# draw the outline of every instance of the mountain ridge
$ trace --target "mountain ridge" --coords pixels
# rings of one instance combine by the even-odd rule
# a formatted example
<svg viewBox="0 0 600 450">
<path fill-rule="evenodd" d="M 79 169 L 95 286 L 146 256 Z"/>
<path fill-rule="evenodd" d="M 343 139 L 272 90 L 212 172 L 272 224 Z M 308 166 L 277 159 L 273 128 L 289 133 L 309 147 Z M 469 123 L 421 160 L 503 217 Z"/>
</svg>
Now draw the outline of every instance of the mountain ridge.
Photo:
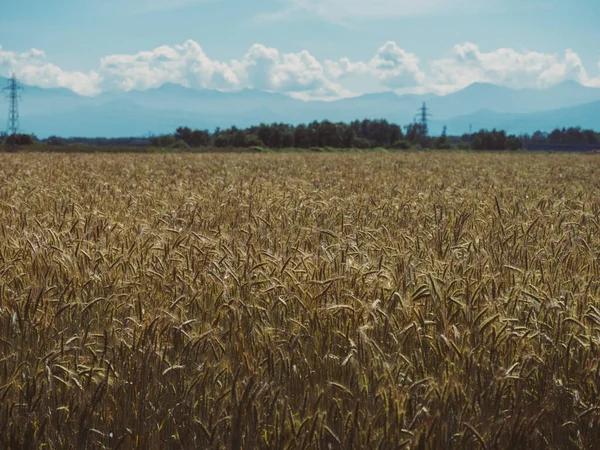
<svg viewBox="0 0 600 450">
<path fill-rule="evenodd" d="M 600 129 L 600 100 L 584 104 L 555 110 L 540 111 L 532 113 L 504 113 L 491 110 L 481 110 L 473 114 L 457 117 L 450 120 L 445 123 L 451 135 L 455 131 L 472 127 L 475 131 L 481 129 L 490 129 L 494 128 L 516 134 L 530 133 L 537 131 L 549 132 L 556 128 L 581 127 L 585 129 Z"/>
<path fill-rule="evenodd" d="M 206 89 L 195 89 L 171 83 L 153 89 L 124 92 L 106 92 L 93 97 L 81 96 L 65 88 L 42 88 L 25 85 L 21 103 L 21 123 L 24 132 L 35 133 L 41 138 L 49 135 L 72 136 L 103 136 L 110 137 L 168 133 L 174 130 L 173 126 L 189 126 L 193 128 L 207 128 L 236 126 L 245 127 L 265 122 L 284 122 L 294 124 L 325 120 L 346 122 L 364 119 L 383 119 L 404 125 L 412 122 L 422 103 L 426 102 L 433 116 L 430 128 L 433 134 L 440 133 L 445 124 L 454 135 L 467 132 L 471 125 L 478 130 L 478 123 L 490 125 L 493 120 L 499 120 L 493 127 L 513 132 L 532 132 L 534 124 L 544 130 L 556 126 L 578 125 L 600 129 L 600 114 L 596 115 L 594 106 L 586 106 L 600 101 L 600 89 L 587 87 L 575 82 L 568 81 L 546 89 L 514 89 L 487 83 L 474 83 L 462 90 L 443 96 L 432 94 L 412 94 L 398 95 L 392 91 L 373 93 L 331 101 L 302 101 L 283 94 L 251 89 L 236 91 L 222 91 Z M 8 83 L 8 79 L 0 76 L 0 87 Z"/>
</svg>

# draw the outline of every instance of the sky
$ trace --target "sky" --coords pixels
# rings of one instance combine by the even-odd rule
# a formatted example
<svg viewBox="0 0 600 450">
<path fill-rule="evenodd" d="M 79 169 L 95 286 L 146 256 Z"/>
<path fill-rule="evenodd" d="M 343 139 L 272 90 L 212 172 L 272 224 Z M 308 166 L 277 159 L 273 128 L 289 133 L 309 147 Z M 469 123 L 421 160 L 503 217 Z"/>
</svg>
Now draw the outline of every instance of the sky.
<svg viewBox="0 0 600 450">
<path fill-rule="evenodd" d="M 0 11 L 0 77 L 15 73 L 23 83 L 47 88 L 62 87 L 89 96 L 104 92 L 152 89 L 171 82 L 188 87 L 225 90 L 258 89 L 286 94 L 296 98 L 329 100 L 376 92 L 448 94 L 480 81 L 515 88 L 545 88 L 570 80 L 592 87 L 600 87 L 600 27 L 596 26 L 600 11 L 599 0 L 375 0 L 23 0 L 6 2 Z"/>
</svg>

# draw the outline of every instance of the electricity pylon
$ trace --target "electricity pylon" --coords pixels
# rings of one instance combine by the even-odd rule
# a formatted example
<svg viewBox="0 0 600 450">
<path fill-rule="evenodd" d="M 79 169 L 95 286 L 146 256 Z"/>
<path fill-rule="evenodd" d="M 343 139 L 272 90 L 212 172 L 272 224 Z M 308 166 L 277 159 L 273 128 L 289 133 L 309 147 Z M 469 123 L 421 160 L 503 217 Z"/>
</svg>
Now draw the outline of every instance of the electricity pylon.
<svg viewBox="0 0 600 450">
<path fill-rule="evenodd" d="M 432 115 L 427 111 L 429 111 L 425 102 L 424 102 L 418 113 L 415 117 L 415 122 L 419 124 L 421 129 L 421 137 L 428 137 L 428 119 Z"/>
<path fill-rule="evenodd" d="M 13 74 L 7 85 L 3 90 L 7 93 L 7 97 L 9 101 L 8 128 L 7 149 L 10 153 L 18 150 L 17 137 L 19 130 L 19 107 L 20 93 L 23 89 L 17 79 L 16 74 Z"/>
<path fill-rule="evenodd" d="M 9 101 L 8 130 L 8 134 L 9 136 L 18 134 L 19 128 L 19 107 L 20 93 L 23 89 L 17 79 L 16 74 L 13 74 L 7 85 L 3 90 L 7 93 L 7 97 Z"/>
</svg>

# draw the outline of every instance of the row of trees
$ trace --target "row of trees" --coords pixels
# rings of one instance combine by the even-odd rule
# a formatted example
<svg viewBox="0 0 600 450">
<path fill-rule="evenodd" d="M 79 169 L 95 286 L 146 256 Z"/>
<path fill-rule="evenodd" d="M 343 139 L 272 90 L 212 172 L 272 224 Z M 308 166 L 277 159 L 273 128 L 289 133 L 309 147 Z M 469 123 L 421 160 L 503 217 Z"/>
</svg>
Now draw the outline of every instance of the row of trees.
<svg viewBox="0 0 600 450">
<path fill-rule="evenodd" d="M 390 148 L 402 143 L 404 135 L 400 127 L 385 120 L 365 120 L 353 122 L 349 124 L 326 121 L 303 124 L 296 126 L 282 123 L 262 124 L 244 129 L 233 127 L 224 130 L 217 128 L 213 134 L 206 130 L 193 130 L 188 127 L 179 127 L 173 135 L 155 137 L 150 140 L 153 145 L 162 146 L 175 145 L 179 140 L 191 147 L 244 147 L 263 146 L 275 149 L 286 148 L 304 148 L 321 147 L 344 148 L 368 148 L 383 147 Z"/>
<path fill-rule="evenodd" d="M 27 134 L 17 134 L 9 135 L 3 134 L 0 138 L 0 142 L 4 142 L 6 145 L 13 146 L 26 146 L 35 144 L 37 140 L 34 136 Z"/>
<path fill-rule="evenodd" d="M 480 150 L 519 150 L 523 148 L 523 142 L 521 138 L 515 135 L 510 135 L 502 130 L 494 130 L 491 131 L 482 130 L 474 134 L 469 135 L 469 134 L 463 136 L 461 141 L 469 143 L 469 148 Z"/>
<path fill-rule="evenodd" d="M 351 148 L 368 149 L 375 148 L 402 149 L 417 148 L 499 150 L 518 150 L 529 144 L 591 145 L 600 144 L 600 134 L 594 131 L 576 127 L 557 129 L 549 133 L 539 131 L 521 138 L 501 130 L 482 130 L 476 133 L 459 136 L 447 135 L 445 128 L 441 136 L 434 138 L 427 136 L 427 130 L 417 123 L 411 124 L 404 128 L 384 120 L 363 120 L 349 123 L 335 123 L 328 121 L 319 122 L 315 121 L 308 124 L 292 125 L 282 123 L 262 124 L 244 129 L 233 127 L 226 129 L 217 128 L 213 133 L 207 130 L 194 130 L 188 127 L 180 127 L 172 134 L 144 138 L 140 137 L 122 138 L 63 138 L 55 136 L 39 141 L 35 136 L 24 134 L 8 136 L 0 134 L 0 141 L 15 146 L 25 146 L 37 143 L 43 143 L 54 146 L 69 146 L 73 145 L 123 147 L 201 148 L 206 147 L 226 148 L 230 147 L 239 148 L 264 147 L 275 149 L 288 148 Z"/>
<path fill-rule="evenodd" d="M 575 145 L 582 144 L 600 144 L 600 134 L 591 129 L 583 129 L 580 127 L 572 127 L 568 128 L 556 129 L 549 133 L 538 131 L 531 135 L 525 135 L 524 137 L 526 141 L 538 144 L 571 144 Z"/>
<path fill-rule="evenodd" d="M 34 134 L 18 134 L 10 135 L 0 132 L 0 143 L 4 143 L 8 145 L 25 146 L 35 145 L 40 143 L 52 146 L 97 146 L 101 147 L 105 146 L 118 147 L 145 147 L 151 144 L 149 138 L 139 137 L 115 138 L 104 138 L 100 137 L 94 138 L 86 138 L 80 137 L 68 138 L 64 138 L 56 136 L 51 136 L 45 139 L 38 139 Z"/>
<path fill-rule="evenodd" d="M 329 121 L 315 122 L 295 126 L 282 123 L 264 124 L 244 129 L 233 127 L 226 129 L 216 129 L 213 134 L 206 130 L 193 130 L 188 127 L 179 127 L 173 135 L 156 136 L 150 139 L 152 145 L 160 147 L 237 147 L 266 147 L 274 149 L 289 148 L 351 148 L 368 149 L 372 148 L 407 149 L 416 147 L 445 149 L 456 148 L 471 148 L 493 150 L 514 150 L 522 148 L 522 141 L 516 136 L 507 134 L 503 131 L 482 131 L 460 137 L 447 136 L 446 129 L 439 138 L 428 137 L 426 129 L 419 124 L 411 124 L 404 129 L 385 120 L 364 120 L 347 123 L 333 123 Z"/>
<path fill-rule="evenodd" d="M 76 137 L 70 138 L 64 138 L 56 136 L 51 136 L 44 141 L 46 144 L 56 146 L 77 145 L 100 146 L 132 147 L 144 147 L 150 145 L 150 139 L 143 137 L 106 138 L 101 137 L 91 138 Z"/>
</svg>

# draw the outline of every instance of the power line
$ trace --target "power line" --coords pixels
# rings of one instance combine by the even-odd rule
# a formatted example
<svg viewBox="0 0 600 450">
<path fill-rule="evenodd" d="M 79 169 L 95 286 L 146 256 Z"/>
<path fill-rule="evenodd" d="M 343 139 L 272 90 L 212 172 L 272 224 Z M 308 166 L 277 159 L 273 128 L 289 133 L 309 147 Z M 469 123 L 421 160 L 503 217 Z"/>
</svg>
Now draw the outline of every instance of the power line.
<svg viewBox="0 0 600 450">
<path fill-rule="evenodd" d="M 20 92 L 24 90 L 17 79 L 16 74 L 13 74 L 7 85 L 3 90 L 3 91 L 7 92 L 7 97 L 9 100 L 8 129 L 8 135 L 14 135 L 18 134 L 19 128 L 19 108 Z"/>
</svg>

